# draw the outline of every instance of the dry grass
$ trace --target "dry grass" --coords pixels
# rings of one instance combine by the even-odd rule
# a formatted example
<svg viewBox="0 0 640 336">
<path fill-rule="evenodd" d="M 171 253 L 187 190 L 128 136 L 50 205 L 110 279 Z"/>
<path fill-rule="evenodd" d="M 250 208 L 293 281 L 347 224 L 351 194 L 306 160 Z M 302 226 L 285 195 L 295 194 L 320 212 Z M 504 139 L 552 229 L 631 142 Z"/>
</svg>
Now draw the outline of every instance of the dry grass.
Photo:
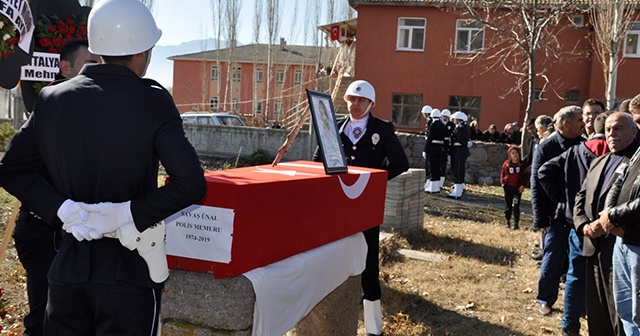
<svg viewBox="0 0 640 336">
<path fill-rule="evenodd" d="M 531 219 L 529 201 L 522 201 L 524 213 L 520 231 L 507 230 L 503 225 L 502 194 L 501 188 L 469 185 L 464 198 L 458 201 L 448 200 L 444 194 L 427 197 L 424 229 L 407 237 L 395 236 L 381 244 L 382 262 L 381 272 L 383 289 L 384 330 L 386 335 L 410 336 L 419 335 L 554 335 L 559 334 L 562 304 L 561 296 L 550 316 L 541 316 L 537 311 L 535 300 L 539 270 L 529 256 L 538 235 L 529 230 Z M 0 285 L 9 304 L 9 317 L 0 323 L 5 330 L 1 335 L 21 335 L 21 321 L 27 310 L 25 276 L 12 243 L 0 266 Z M 444 261 L 435 263 L 404 258 L 394 253 L 399 247 L 441 254 L 447 257 Z M 0 235 L 3 235 L 14 200 L 0 189 Z M 358 335 L 366 335 L 361 324 Z M 586 335 L 586 320 L 581 334 Z"/>
</svg>

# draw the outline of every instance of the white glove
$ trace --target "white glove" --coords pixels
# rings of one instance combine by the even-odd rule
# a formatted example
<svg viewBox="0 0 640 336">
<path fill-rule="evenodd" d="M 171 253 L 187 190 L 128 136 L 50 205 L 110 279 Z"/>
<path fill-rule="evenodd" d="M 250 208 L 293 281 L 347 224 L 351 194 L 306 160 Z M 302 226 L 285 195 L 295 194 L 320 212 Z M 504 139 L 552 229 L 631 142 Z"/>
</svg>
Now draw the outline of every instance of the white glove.
<svg viewBox="0 0 640 336">
<path fill-rule="evenodd" d="M 94 204 L 80 203 L 81 208 L 88 212 L 88 216 L 86 220 L 86 227 L 96 230 L 101 233 L 104 234 L 116 231 L 121 226 L 133 222 L 130 206 L 131 201 L 120 203 L 116 203 L 106 202 Z"/>
<path fill-rule="evenodd" d="M 71 226 L 68 232 L 72 234 L 79 242 L 85 240 L 89 241 L 102 238 L 103 234 L 94 229 L 87 227 L 85 223 Z"/>
<path fill-rule="evenodd" d="M 451 160 L 451 155 L 447 155 L 447 160 L 450 164 Z"/>
<path fill-rule="evenodd" d="M 71 199 L 66 199 L 57 211 L 57 216 L 62 220 L 63 224 L 63 229 L 70 233 L 69 228 L 77 224 L 85 222 L 88 216 L 88 212 L 81 208 L 81 203 L 72 201 Z"/>
<path fill-rule="evenodd" d="M 467 146 L 469 148 L 471 148 L 473 146 L 473 142 L 472 141 L 468 141 Z"/>
<path fill-rule="evenodd" d="M 422 154 L 423 159 L 426 159 L 426 152 L 423 151 Z"/>
</svg>

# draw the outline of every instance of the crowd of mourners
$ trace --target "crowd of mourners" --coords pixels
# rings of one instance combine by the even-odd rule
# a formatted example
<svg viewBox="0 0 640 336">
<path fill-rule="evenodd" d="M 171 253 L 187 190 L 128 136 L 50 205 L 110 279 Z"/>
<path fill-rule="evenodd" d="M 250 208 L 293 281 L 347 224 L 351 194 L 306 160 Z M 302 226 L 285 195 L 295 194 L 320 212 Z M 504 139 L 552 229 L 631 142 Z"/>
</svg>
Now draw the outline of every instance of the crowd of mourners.
<svg viewBox="0 0 640 336">
<path fill-rule="evenodd" d="M 506 124 L 502 132 L 499 132 L 496 125 L 492 123 L 483 133 L 479 128 L 477 120 L 472 120 L 469 124 L 471 131 L 470 140 L 504 143 L 519 145 L 521 142 L 521 132 L 518 123 L 514 122 Z"/>
</svg>

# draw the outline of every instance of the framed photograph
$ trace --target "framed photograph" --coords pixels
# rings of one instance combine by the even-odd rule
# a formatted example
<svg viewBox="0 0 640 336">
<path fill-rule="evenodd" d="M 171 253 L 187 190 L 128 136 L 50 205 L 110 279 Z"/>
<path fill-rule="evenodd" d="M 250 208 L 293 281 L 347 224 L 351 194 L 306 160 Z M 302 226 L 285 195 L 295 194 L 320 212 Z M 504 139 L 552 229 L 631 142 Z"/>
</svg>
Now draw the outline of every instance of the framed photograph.
<svg viewBox="0 0 640 336">
<path fill-rule="evenodd" d="M 314 130 L 316 134 L 320 153 L 323 159 L 324 166 L 326 174 L 337 174 L 347 172 L 347 164 L 336 122 L 334 107 L 330 95 L 323 92 L 306 89 Z"/>
</svg>

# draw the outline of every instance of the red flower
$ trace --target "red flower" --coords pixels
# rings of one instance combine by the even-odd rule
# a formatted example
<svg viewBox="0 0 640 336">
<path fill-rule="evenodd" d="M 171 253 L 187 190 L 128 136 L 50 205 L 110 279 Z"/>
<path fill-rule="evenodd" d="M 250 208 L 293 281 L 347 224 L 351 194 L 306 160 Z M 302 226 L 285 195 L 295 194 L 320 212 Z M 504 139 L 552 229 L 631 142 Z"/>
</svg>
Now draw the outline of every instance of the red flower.
<svg viewBox="0 0 640 336">
<path fill-rule="evenodd" d="M 83 36 L 86 36 L 87 32 L 85 25 L 81 23 L 81 24 L 78 25 L 78 28 L 81 32 Z"/>
<path fill-rule="evenodd" d="M 0 314 L 0 319 L 5 319 L 7 314 L 7 311 L 5 310 L 3 310 L 1 316 Z"/>
<path fill-rule="evenodd" d="M 1 327 L 0 325 L 0 331 L 4 330 L 3 329 L 2 325 Z"/>
<path fill-rule="evenodd" d="M 51 33 L 55 33 L 56 31 L 56 27 L 53 25 L 48 25 L 48 31 Z"/>
<path fill-rule="evenodd" d="M 65 36 L 65 40 L 68 41 L 73 39 L 73 36 L 70 34 L 66 34 Z"/>
<path fill-rule="evenodd" d="M 74 25 L 70 24 L 68 26 L 68 32 L 72 34 L 75 34 L 76 32 L 76 27 Z"/>
<path fill-rule="evenodd" d="M 56 47 L 61 47 L 64 43 L 65 42 L 62 38 L 58 37 L 53 37 L 52 40 L 53 45 Z"/>
<path fill-rule="evenodd" d="M 79 33 L 75 35 L 75 38 L 79 39 L 83 38 L 82 35 L 80 35 Z"/>
<path fill-rule="evenodd" d="M 62 19 L 58 19 L 57 22 L 58 25 L 65 25 L 65 23 Z"/>
<path fill-rule="evenodd" d="M 67 29 L 66 25 L 62 24 L 58 26 L 58 30 L 61 34 L 65 34 L 67 33 Z"/>
<path fill-rule="evenodd" d="M 58 50 L 56 48 L 52 47 L 50 48 L 49 49 L 48 47 L 47 52 L 52 53 L 58 53 Z"/>
<path fill-rule="evenodd" d="M 18 43 L 19 42 L 19 38 L 17 37 L 13 37 L 15 38 L 10 39 L 8 43 L 9 46 L 12 46 Z"/>
<path fill-rule="evenodd" d="M 51 41 L 48 38 L 44 37 L 42 38 L 40 38 L 38 42 L 42 47 L 47 48 L 51 45 Z"/>
<path fill-rule="evenodd" d="M 67 18 L 66 21 L 68 25 L 73 25 L 74 23 L 74 22 L 71 18 Z"/>
</svg>

